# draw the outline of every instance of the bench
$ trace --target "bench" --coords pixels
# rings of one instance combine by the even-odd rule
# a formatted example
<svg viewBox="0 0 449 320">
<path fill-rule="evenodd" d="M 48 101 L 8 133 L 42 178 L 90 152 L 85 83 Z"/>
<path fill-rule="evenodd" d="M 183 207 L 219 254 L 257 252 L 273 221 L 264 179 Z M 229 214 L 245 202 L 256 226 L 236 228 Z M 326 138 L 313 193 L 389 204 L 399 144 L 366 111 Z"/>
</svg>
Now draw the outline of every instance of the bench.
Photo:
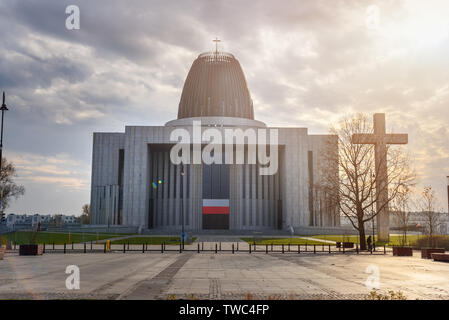
<svg viewBox="0 0 449 320">
<path fill-rule="evenodd" d="M 435 261 L 449 262 L 449 254 L 445 253 L 432 253 L 431 256 L 431 258 Z"/>
<path fill-rule="evenodd" d="M 413 256 L 413 251 L 411 247 L 393 247 L 393 256 Z"/>
<path fill-rule="evenodd" d="M 24 244 L 19 246 L 19 255 L 23 256 L 24 255 L 42 255 L 43 253 L 43 246 L 39 244 Z"/>
<path fill-rule="evenodd" d="M 422 248 L 421 251 L 421 258 L 424 259 L 431 259 L 431 254 L 434 253 L 445 253 L 445 249 L 443 248 Z"/>
<path fill-rule="evenodd" d="M 341 248 L 343 244 L 343 248 L 354 248 L 354 243 L 352 242 L 336 242 L 336 246 L 337 248 Z"/>
</svg>

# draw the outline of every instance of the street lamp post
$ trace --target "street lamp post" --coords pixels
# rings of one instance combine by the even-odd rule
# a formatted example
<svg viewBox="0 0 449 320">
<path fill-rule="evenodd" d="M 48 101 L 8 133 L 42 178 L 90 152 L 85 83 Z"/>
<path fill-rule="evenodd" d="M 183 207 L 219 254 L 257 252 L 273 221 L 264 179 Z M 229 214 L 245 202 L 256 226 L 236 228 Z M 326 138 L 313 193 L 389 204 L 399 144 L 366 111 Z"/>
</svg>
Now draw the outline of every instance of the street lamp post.
<svg viewBox="0 0 449 320">
<path fill-rule="evenodd" d="M 8 109 L 5 103 L 5 92 L 3 92 L 3 100 L 2 105 L 0 109 L 2 112 L 1 126 L 0 141 L 0 174 L 2 171 L 2 159 L 3 137 L 3 126 L 4 116 L 4 112 L 8 110 Z M 4 215 L 3 208 L 3 189 L 2 187 L 1 194 L 0 204 L 1 210 L 1 217 L 2 219 Z"/>
<path fill-rule="evenodd" d="M 180 171 L 181 177 L 181 222 L 182 226 L 181 235 L 182 249 L 184 249 L 184 211 L 183 207 L 184 197 L 184 192 L 183 188 L 184 180 L 184 166 L 182 162 L 181 165 L 181 173 Z"/>
</svg>

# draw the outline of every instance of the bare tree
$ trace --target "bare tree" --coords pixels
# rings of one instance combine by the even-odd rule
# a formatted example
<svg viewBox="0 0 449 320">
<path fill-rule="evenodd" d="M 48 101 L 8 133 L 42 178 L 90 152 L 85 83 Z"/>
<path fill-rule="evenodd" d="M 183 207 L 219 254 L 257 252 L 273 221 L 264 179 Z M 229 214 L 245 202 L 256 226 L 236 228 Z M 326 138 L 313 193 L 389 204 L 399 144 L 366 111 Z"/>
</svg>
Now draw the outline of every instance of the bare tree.
<svg viewBox="0 0 449 320">
<path fill-rule="evenodd" d="M 436 209 L 438 200 L 435 191 L 429 186 L 424 188 L 419 201 L 419 208 L 424 219 L 424 223 L 425 231 L 429 237 L 430 245 L 434 246 L 434 236 L 436 233 L 442 222 L 441 219 L 441 213 Z"/>
<path fill-rule="evenodd" d="M 17 175 L 15 167 L 13 163 L 7 161 L 4 157 L 1 159 L 2 163 L 2 167 L 0 175 L 0 194 L 1 206 L 0 221 L 3 217 L 3 210 L 8 207 L 12 198 L 16 199 L 25 193 L 24 187 L 16 184 L 14 180 Z"/>
<path fill-rule="evenodd" d="M 403 246 L 407 245 L 407 233 L 409 229 L 410 225 L 411 211 L 410 212 L 411 200 L 410 198 L 411 194 L 411 189 L 407 186 L 405 186 L 399 190 L 396 198 L 392 201 L 391 206 L 391 213 L 393 214 L 393 218 L 397 226 L 401 229 L 402 233 L 401 244 Z"/>
<path fill-rule="evenodd" d="M 352 144 L 352 138 L 354 134 L 368 134 L 373 133 L 373 126 L 367 115 L 359 113 L 349 117 L 344 118 L 335 126 L 331 127 L 330 132 L 334 137 L 329 139 L 329 151 L 321 155 L 321 159 L 325 164 L 322 168 L 338 168 L 338 174 L 335 174 L 335 170 L 323 170 L 321 188 L 326 189 L 326 193 L 330 195 L 338 206 L 340 213 L 347 217 L 351 224 L 359 233 L 361 250 L 366 250 L 365 231 L 365 223 L 376 217 L 390 202 L 394 200 L 402 189 L 413 184 L 415 175 L 410 168 L 409 157 L 399 148 L 392 146 L 387 146 L 387 169 L 388 185 L 381 183 L 377 183 L 378 171 L 384 164 L 380 164 L 376 169 L 374 153 L 374 145 L 364 144 Z M 377 199 L 376 184 L 387 189 L 389 193 L 388 198 L 380 207 L 376 206 Z M 331 144 L 335 144 L 335 136 L 338 141 L 338 148 L 332 148 Z"/>
<path fill-rule="evenodd" d="M 84 204 L 82 207 L 81 223 L 84 224 L 89 224 L 90 222 L 90 205 L 88 204 Z"/>
</svg>

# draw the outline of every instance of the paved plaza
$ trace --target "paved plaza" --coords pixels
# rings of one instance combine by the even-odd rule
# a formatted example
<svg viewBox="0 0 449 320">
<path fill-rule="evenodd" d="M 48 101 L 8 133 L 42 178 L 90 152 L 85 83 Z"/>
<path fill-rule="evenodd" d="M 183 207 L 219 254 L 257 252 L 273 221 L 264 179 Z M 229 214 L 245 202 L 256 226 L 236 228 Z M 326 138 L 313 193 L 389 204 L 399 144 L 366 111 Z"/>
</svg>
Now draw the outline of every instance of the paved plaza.
<svg viewBox="0 0 449 320">
<path fill-rule="evenodd" d="M 4 260 L 0 261 L 0 299 L 76 299 L 80 298 L 95 299 L 273 299 L 363 299 L 371 291 L 365 284 L 370 275 L 365 271 L 379 268 L 379 292 L 385 293 L 389 290 L 400 291 L 409 299 L 449 299 L 449 264 L 421 259 L 416 251 L 414 257 L 392 257 L 391 253 L 377 255 L 348 253 L 298 253 L 292 252 L 266 254 L 263 250 L 255 253 L 241 252 L 233 254 L 229 252 L 210 253 L 182 252 L 150 252 L 142 253 L 138 251 L 123 253 L 118 251 L 107 253 L 47 253 L 42 256 L 19 256 L 16 251 L 7 253 Z M 67 265 L 77 265 L 80 271 L 80 290 L 70 290 L 66 289 L 66 279 L 69 275 L 65 273 Z M 215 243 L 205 243 L 207 247 L 213 248 Z"/>
</svg>

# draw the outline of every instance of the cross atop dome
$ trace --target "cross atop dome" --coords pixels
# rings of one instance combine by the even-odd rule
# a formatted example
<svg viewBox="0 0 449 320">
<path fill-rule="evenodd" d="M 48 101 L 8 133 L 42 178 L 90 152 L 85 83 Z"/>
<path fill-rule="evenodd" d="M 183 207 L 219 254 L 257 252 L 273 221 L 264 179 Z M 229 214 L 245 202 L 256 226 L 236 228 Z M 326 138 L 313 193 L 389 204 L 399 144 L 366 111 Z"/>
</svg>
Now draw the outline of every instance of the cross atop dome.
<svg viewBox="0 0 449 320">
<path fill-rule="evenodd" d="M 221 40 L 216 37 L 214 40 L 211 41 L 215 42 L 215 54 L 218 54 L 218 42 L 221 42 Z"/>
</svg>

